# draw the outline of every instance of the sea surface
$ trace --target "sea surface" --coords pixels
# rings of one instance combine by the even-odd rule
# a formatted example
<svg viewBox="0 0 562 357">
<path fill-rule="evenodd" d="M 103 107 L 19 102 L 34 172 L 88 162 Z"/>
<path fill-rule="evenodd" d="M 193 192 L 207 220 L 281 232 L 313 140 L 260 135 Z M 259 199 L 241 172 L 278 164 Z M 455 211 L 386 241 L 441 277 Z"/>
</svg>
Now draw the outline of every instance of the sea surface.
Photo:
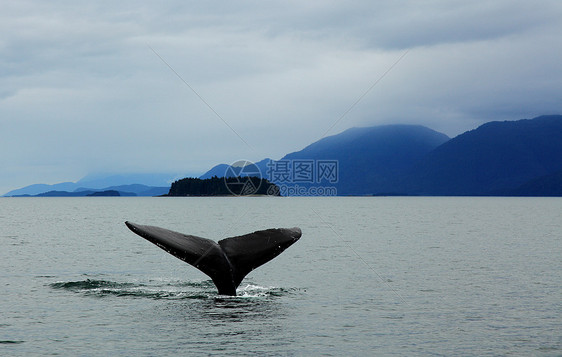
<svg viewBox="0 0 562 357">
<path fill-rule="evenodd" d="M 562 198 L 355 197 L 303 198 L 257 197 L 187 198 L 97 198 L 0 198 L 0 356 L 164 356 L 205 355 L 274 356 L 278 355 L 379 356 L 562 356 Z M 278 257 L 249 274 L 238 289 L 238 297 L 218 296 L 212 282 L 202 273 L 127 230 L 124 221 L 153 225 L 217 240 L 271 227 L 301 227 L 304 236 Z"/>
</svg>

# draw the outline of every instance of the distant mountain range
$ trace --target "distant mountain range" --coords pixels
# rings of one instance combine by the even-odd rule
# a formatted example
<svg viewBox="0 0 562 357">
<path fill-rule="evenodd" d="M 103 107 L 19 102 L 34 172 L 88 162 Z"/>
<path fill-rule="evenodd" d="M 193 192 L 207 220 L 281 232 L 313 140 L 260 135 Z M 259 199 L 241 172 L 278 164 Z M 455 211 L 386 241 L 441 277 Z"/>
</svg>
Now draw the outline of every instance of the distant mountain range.
<svg viewBox="0 0 562 357">
<path fill-rule="evenodd" d="M 412 194 L 429 195 L 529 195 L 533 193 L 539 194 L 538 185 L 543 187 L 542 195 L 556 195 L 562 182 L 556 172 L 562 170 L 562 115 L 540 116 L 530 120 L 495 122 L 487 123 L 474 130 L 462 134 L 438 147 L 413 166 L 400 182 L 400 187 Z M 540 182 L 548 182 L 550 186 L 545 186 Z"/>
<path fill-rule="evenodd" d="M 434 195 L 562 196 L 562 115 L 552 115 L 515 121 L 491 122 L 451 139 L 445 135 L 422 126 L 404 125 L 392 125 L 362 128 L 353 128 L 336 135 L 319 140 L 300 151 L 289 154 L 277 161 L 267 159 L 256 163 L 264 177 L 278 185 L 291 187 L 300 186 L 307 188 L 327 185 L 321 182 L 297 182 L 294 178 L 281 182 L 270 175 L 273 168 L 280 162 L 288 166 L 288 174 L 293 174 L 291 165 L 308 161 L 315 163 L 324 160 L 332 160 L 338 163 L 338 181 L 329 184 L 336 188 L 338 195 Z M 223 164 L 216 166 L 200 177 L 220 176 L 235 169 Z"/>
<path fill-rule="evenodd" d="M 349 129 L 339 134 L 321 139 L 299 151 L 288 154 L 279 160 L 266 159 L 245 167 L 222 164 L 216 166 L 198 178 L 205 179 L 215 177 L 258 174 L 281 187 L 289 190 L 296 187 L 305 189 L 304 195 L 317 193 L 319 188 L 331 187 L 337 195 L 433 195 L 562 196 L 562 115 L 551 115 L 516 121 L 490 122 L 451 139 L 443 134 L 422 126 L 410 125 L 390 125 Z M 168 193 L 171 181 L 169 176 L 153 177 L 153 182 L 167 182 L 163 185 L 151 186 L 146 184 L 147 176 L 141 184 L 129 184 L 143 181 L 138 177 L 113 176 L 87 177 L 75 183 L 64 183 L 53 185 L 33 185 L 9 192 L 5 196 L 22 195 L 44 195 L 48 191 L 70 192 L 80 195 L 87 192 L 117 191 L 120 195 L 155 196 Z"/>
<path fill-rule="evenodd" d="M 3 196 L 47 196 L 72 197 L 86 196 L 91 193 L 109 191 L 118 191 L 120 196 L 156 196 L 168 193 L 172 181 L 174 181 L 174 175 L 168 174 L 128 174 L 124 175 L 89 175 L 85 177 L 77 182 L 68 182 L 50 185 L 44 184 L 35 184 L 8 192 Z"/>
<path fill-rule="evenodd" d="M 45 191 L 35 194 L 26 193 L 26 188 L 21 189 L 10 192 L 4 196 L 19 197 L 75 197 L 98 196 L 158 196 L 167 194 L 170 188 L 168 187 L 155 187 L 138 184 L 129 184 L 131 185 L 111 186 L 100 189 L 80 188 L 70 191 L 53 189 L 53 186 L 62 187 L 58 185 L 41 185 Z M 32 190 L 37 190 L 37 185 L 33 185 Z"/>
<path fill-rule="evenodd" d="M 104 197 L 125 196 L 136 196 L 133 194 L 121 193 L 117 191 L 113 190 L 99 191 L 92 191 L 89 190 L 85 191 L 72 192 L 62 191 L 50 191 L 32 196 L 35 197 Z M 25 195 L 21 197 L 27 197 L 30 195 Z"/>
</svg>

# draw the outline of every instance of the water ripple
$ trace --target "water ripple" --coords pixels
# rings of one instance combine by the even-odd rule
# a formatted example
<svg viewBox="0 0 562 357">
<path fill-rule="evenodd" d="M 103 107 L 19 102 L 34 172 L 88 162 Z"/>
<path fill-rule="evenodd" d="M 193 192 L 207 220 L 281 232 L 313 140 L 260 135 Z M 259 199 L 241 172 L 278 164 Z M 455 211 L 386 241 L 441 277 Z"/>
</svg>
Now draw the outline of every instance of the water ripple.
<svg viewBox="0 0 562 357">
<path fill-rule="evenodd" d="M 145 283 L 137 282 L 116 282 L 107 280 L 88 279 L 76 281 L 58 282 L 48 284 L 52 289 L 69 291 L 87 296 L 102 297 L 111 296 L 137 298 L 164 299 L 214 299 L 221 301 L 241 300 L 251 298 L 278 297 L 297 292 L 298 289 L 271 287 L 264 287 L 253 284 L 248 284 L 241 286 L 238 290 L 238 296 L 221 296 L 216 293 L 216 289 L 211 280 L 197 282 L 189 281 L 161 281 L 151 280 Z"/>
</svg>

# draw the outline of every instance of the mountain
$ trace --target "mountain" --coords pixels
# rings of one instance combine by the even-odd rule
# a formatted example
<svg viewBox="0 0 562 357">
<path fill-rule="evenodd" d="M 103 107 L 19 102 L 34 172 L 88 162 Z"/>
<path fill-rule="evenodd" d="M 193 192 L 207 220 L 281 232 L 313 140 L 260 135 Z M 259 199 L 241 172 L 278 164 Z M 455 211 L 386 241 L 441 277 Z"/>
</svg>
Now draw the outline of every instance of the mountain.
<svg viewBox="0 0 562 357">
<path fill-rule="evenodd" d="M 435 149 L 427 155 L 401 180 L 400 189 L 411 194 L 426 195 L 492 195 L 513 190 L 534 179 L 552 174 L 562 169 L 562 115 L 552 115 L 515 121 L 490 122 L 454 138 Z"/>
<path fill-rule="evenodd" d="M 290 153 L 277 161 L 266 159 L 255 164 L 263 177 L 283 188 L 299 186 L 307 188 L 324 184 L 313 175 L 319 175 L 317 163 L 324 161 L 335 163 L 338 174 L 336 182 L 329 182 L 328 185 L 336 188 L 338 195 L 362 195 L 366 194 L 396 192 L 396 177 L 409 169 L 429 152 L 441 144 L 449 140 L 448 136 L 425 127 L 416 125 L 386 125 L 373 127 L 351 128 L 339 134 L 324 138 L 297 152 Z M 313 166 L 309 167 L 313 176 L 311 182 L 297 182 L 293 165 L 299 165 L 306 162 L 311 162 Z M 241 169 L 224 164 L 215 166 L 199 178 L 209 178 L 214 176 L 223 177 L 226 172 L 237 174 Z M 284 182 L 277 173 L 276 167 L 287 167 L 290 179 Z"/>
<path fill-rule="evenodd" d="M 52 190 L 35 194 L 16 194 L 11 196 L 18 197 L 75 197 L 98 196 L 159 196 L 167 194 L 171 188 L 167 187 L 155 187 L 137 184 L 133 184 L 129 185 L 113 186 L 100 189 L 82 188 L 78 188 L 73 191 L 56 190 Z"/>
<path fill-rule="evenodd" d="M 176 178 L 183 175 L 168 173 L 142 173 L 120 174 L 109 174 L 100 173 L 96 174 L 91 174 L 84 177 L 76 182 L 76 188 L 81 187 L 88 187 L 94 189 L 102 189 L 108 187 L 135 184 L 141 184 L 147 186 L 163 187 L 165 186 L 169 187 Z"/>
<path fill-rule="evenodd" d="M 198 179 L 209 179 L 216 176 L 217 177 L 228 177 L 227 172 L 227 171 L 231 170 L 231 166 L 227 164 L 218 164 L 202 175 L 198 177 L 200 178 Z"/>
<path fill-rule="evenodd" d="M 248 164 L 244 166 L 233 166 L 226 164 L 219 164 L 215 166 L 205 173 L 198 178 L 201 179 L 209 179 L 215 176 L 220 177 L 252 176 L 256 175 L 258 176 L 261 174 L 264 178 L 267 171 L 267 165 L 272 159 L 267 158 L 255 163 L 247 162 Z M 246 163 L 242 160 L 238 162 L 241 164 Z"/>
<path fill-rule="evenodd" d="M 33 197 L 102 197 L 125 196 L 134 196 L 134 194 L 127 193 L 123 193 L 113 190 L 106 190 L 102 191 L 81 191 L 77 192 L 57 191 L 51 191 L 32 196 Z"/>
<path fill-rule="evenodd" d="M 490 122 L 451 139 L 445 135 L 422 126 L 404 125 L 391 125 L 362 128 L 353 128 L 336 135 L 324 138 L 297 152 L 291 153 L 276 161 L 261 162 L 255 165 L 260 168 L 263 177 L 283 188 L 301 186 L 307 189 L 327 184 L 337 188 L 337 195 L 477 195 L 562 196 L 562 115 L 551 115 L 514 121 Z M 323 160 L 337 163 L 338 176 L 336 182 L 317 182 L 313 174 L 319 175 L 320 171 L 316 164 Z M 308 182 L 296 182 L 295 165 L 300 165 L 310 173 Z M 216 166 L 213 174 L 218 176 L 230 169 L 227 165 Z M 276 172 L 277 166 L 282 169 L 283 176 Z M 302 194 L 311 194 L 309 189 Z"/>
<path fill-rule="evenodd" d="M 443 134 L 422 126 L 412 125 L 390 125 L 349 129 L 339 134 L 324 138 L 296 152 L 291 153 L 276 161 L 268 159 L 249 165 L 217 165 L 199 178 L 204 179 L 227 176 L 260 176 L 277 185 L 282 195 L 321 195 L 316 189 L 326 187 L 336 189 L 331 194 L 348 195 L 481 195 L 562 196 L 562 115 L 550 115 L 516 121 L 490 122 L 451 139 Z M 141 178 L 128 175 L 113 175 L 102 177 L 88 176 L 76 183 L 68 182 L 55 185 L 32 185 L 5 195 L 35 195 L 51 191 L 80 192 L 116 191 L 121 194 L 148 195 L 153 196 L 165 194 L 170 186 L 130 185 Z M 167 182 L 175 181 L 169 175 L 156 178 L 147 175 L 143 180 L 155 179 L 158 183 L 168 176 Z M 290 193 L 292 189 L 305 187 L 305 192 Z"/>
<path fill-rule="evenodd" d="M 158 187 L 150 186 L 139 184 L 130 184 L 128 185 L 109 186 L 101 189 L 83 188 L 78 188 L 74 190 L 74 192 L 89 191 L 93 191 L 97 192 L 104 191 L 115 191 L 119 192 L 123 196 L 125 192 L 137 196 L 158 196 L 162 195 L 167 194 L 170 188 L 169 186 Z"/>
<path fill-rule="evenodd" d="M 303 150 L 286 155 L 282 160 L 336 160 L 338 164 L 339 178 L 335 185 L 339 195 L 355 195 L 389 193 L 396 193 L 395 181 L 397 177 L 410 168 L 432 150 L 449 140 L 448 136 L 423 126 L 413 125 L 385 125 L 380 126 L 361 128 L 351 128 L 337 135 L 324 138 L 304 148 Z"/>
<path fill-rule="evenodd" d="M 5 194 L 4 196 L 16 196 L 31 195 L 35 195 L 43 193 L 50 191 L 73 191 L 76 187 L 76 183 L 70 182 L 64 182 L 66 183 L 52 184 L 54 185 L 42 184 L 35 184 L 24 187 L 19 189 L 13 190 Z"/>
<path fill-rule="evenodd" d="M 3 196 L 33 196 L 53 191 L 59 192 L 102 191 L 114 190 L 119 191 L 123 195 L 129 193 L 139 196 L 157 196 L 167 193 L 171 184 L 178 175 L 172 174 L 134 174 L 112 175 L 108 176 L 101 174 L 89 175 L 76 182 L 68 182 L 50 185 L 44 184 L 36 184 L 28 186 L 8 192 Z"/>
<path fill-rule="evenodd" d="M 505 192 L 504 194 L 510 196 L 549 196 L 562 197 L 562 169 L 552 174 L 540 177 L 527 182 L 513 190 Z"/>
<path fill-rule="evenodd" d="M 562 197 L 562 170 L 561 170 L 554 173 L 531 180 L 515 189 L 504 191 L 499 191 L 497 195 L 514 196 L 551 196 Z"/>
</svg>

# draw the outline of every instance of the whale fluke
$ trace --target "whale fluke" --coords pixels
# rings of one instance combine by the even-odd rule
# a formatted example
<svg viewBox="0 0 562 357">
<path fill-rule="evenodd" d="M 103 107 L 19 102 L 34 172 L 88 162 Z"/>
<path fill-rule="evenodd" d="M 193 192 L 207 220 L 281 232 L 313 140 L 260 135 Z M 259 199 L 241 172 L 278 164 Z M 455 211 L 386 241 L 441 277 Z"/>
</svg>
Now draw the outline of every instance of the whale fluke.
<svg viewBox="0 0 562 357">
<path fill-rule="evenodd" d="M 273 259 L 298 240 L 302 234 L 299 228 L 290 228 L 270 229 L 258 231 L 240 236 L 232 237 L 221 240 L 217 243 L 212 240 L 185 234 L 158 227 L 135 224 L 127 221 L 125 223 L 130 230 L 187 263 L 195 267 L 210 277 L 216 286 L 220 295 L 227 295 L 236 296 L 236 289 L 246 275 L 256 268 Z"/>
</svg>

